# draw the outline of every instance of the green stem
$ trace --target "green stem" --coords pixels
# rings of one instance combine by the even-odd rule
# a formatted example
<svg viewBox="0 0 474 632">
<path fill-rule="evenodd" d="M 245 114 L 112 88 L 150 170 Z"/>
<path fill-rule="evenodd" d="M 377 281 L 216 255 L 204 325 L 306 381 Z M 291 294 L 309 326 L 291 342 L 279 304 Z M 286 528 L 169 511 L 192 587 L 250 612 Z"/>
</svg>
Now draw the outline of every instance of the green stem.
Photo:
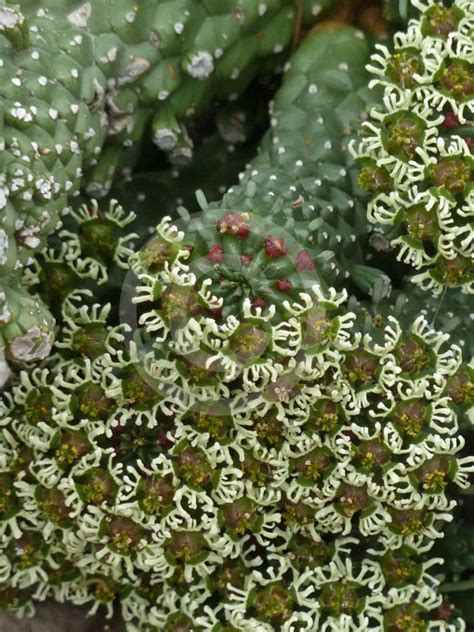
<svg viewBox="0 0 474 632">
<path fill-rule="evenodd" d="M 469 590 L 474 589 L 474 579 L 469 579 L 471 580 L 467 580 L 459 582 L 448 583 L 440 586 L 440 592 L 444 593 L 455 592 L 460 592 Z"/>
</svg>

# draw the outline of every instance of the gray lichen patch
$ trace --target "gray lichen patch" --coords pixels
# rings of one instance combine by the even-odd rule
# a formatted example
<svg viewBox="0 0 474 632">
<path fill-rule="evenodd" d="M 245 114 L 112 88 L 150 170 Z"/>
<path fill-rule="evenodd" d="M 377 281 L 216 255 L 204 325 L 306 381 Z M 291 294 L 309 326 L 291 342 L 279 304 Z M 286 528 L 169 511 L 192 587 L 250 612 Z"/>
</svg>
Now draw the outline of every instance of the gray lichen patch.
<svg viewBox="0 0 474 632">
<path fill-rule="evenodd" d="M 38 325 L 34 325 L 22 336 L 18 337 L 12 341 L 9 348 L 11 356 L 18 361 L 34 361 L 46 358 L 50 353 L 52 348 L 53 338 L 52 332 L 45 333 Z"/>
<path fill-rule="evenodd" d="M 192 55 L 186 67 L 187 73 L 194 78 L 199 79 L 205 79 L 211 75 L 214 70 L 214 64 L 212 55 L 206 51 L 199 51 Z"/>
<path fill-rule="evenodd" d="M 17 10 L 13 8 L 4 6 L 0 6 L 0 30 L 5 29 L 12 29 L 24 23 L 25 19 L 24 15 Z"/>
<path fill-rule="evenodd" d="M 92 7 L 90 2 L 88 2 L 69 14 L 67 20 L 73 25 L 79 27 L 86 27 L 92 11 Z"/>
</svg>

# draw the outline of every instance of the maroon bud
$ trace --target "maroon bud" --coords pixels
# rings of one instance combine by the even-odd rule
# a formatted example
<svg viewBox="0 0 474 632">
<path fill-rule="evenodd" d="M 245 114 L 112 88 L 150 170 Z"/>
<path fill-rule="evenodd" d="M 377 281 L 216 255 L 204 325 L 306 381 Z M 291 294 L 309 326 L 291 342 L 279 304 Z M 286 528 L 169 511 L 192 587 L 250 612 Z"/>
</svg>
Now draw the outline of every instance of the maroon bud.
<svg viewBox="0 0 474 632">
<path fill-rule="evenodd" d="M 310 271 L 315 270 L 316 266 L 315 262 L 312 259 L 309 252 L 306 250 L 302 250 L 297 254 L 296 261 L 296 266 L 297 270 L 304 271 Z"/>
<path fill-rule="evenodd" d="M 253 258 L 251 255 L 241 255 L 241 261 L 244 266 L 249 266 Z"/>
<path fill-rule="evenodd" d="M 259 307 L 262 309 L 264 309 L 267 305 L 266 301 L 260 298 L 259 298 L 254 301 L 254 305 L 255 307 Z"/>
<path fill-rule="evenodd" d="M 167 432 L 163 431 L 159 431 L 157 435 L 157 441 L 162 447 L 166 448 L 170 448 L 173 444 L 173 443 L 169 438 L 167 435 Z"/>
<path fill-rule="evenodd" d="M 207 310 L 207 312 L 209 315 L 210 316 L 216 320 L 220 320 L 222 316 L 222 310 L 219 308 L 215 308 Z"/>
<path fill-rule="evenodd" d="M 456 127 L 460 125 L 458 117 L 451 111 L 449 111 L 444 115 L 443 127 L 447 129 L 451 129 Z"/>
<path fill-rule="evenodd" d="M 207 259 L 212 263 L 214 263 L 218 264 L 223 262 L 224 260 L 224 255 L 222 249 L 222 245 L 220 244 L 216 244 L 216 245 L 212 247 L 209 251 L 207 255 Z"/>
<path fill-rule="evenodd" d="M 266 255 L 270 258 L 277 258 L 286 255 L 288 251 L 288 249 L 283 239 L 279 237 L 271 236 L 267 236 L 264 241 L 264 246 Z"/>
<path fill-rule="evenodd" d="M 241 240 L 243 240 L 247 238 L 250 232 L 250 228 L 247 222 L 248 218 L 248 214 L 244 213 L 241 214 L 237 213 L 229 213 L 222 219 L 217 222 L 217 228 L 218 232 L 232 235 Z"/>
<path fill-rule="evenodd" d="M 275 285 L 278 290 L 285 293 L 289 292 L 291 290 L 292 286 L 291 282 L 286 278 L 282 278 L 277 280 Z"/>
<path fill-rule="evenodd" d="M 447 621 L 451 621 L 453 617 L 454 611 L 455 609 L 453 605 L 447 602 L 443 602 L 438 608 L 436 612 L 436 619 L 441 620 Z"/>
</svg>

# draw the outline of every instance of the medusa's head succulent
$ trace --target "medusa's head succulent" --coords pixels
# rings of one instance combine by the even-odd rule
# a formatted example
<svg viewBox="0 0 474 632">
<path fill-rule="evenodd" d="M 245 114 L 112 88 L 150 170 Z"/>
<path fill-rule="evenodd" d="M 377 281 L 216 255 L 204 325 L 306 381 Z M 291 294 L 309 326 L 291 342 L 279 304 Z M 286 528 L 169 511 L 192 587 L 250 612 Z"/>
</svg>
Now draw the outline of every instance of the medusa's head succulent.
<svg viewBox="0 0 474 632">
<path fill-rule="evenodd" d="M 257 158 L 223 202 L 209 205 L 201 198 L 202 216 L 186 218 L 184 233 L 166 217 L 143 249 L 129 258 L 131 271 L 122 300 L 122 324 L 112 321 L 114 310 L 90 302 L 88 291 L 67 292 L 69 275 L 100 276 L 111 258 L 123 266 L 129 245 L 118 238 L 125 216 L 112 212 L 104 217 L 95 206 L 76 215 L 78 235 L 66 231 L 64 251 L 47 263 L 61 263 L 57 294 L 46 276 L 32 278 L 58 309 L 60 329 L 54 355 L 35 370 L 18 375 L 1 402 L 0 469 L 0 533 L 6 549 L 1 564 L 0 604 L 27 613 L 32 600 L 51 596 L 111 612 L 119 603 L 129 631 L 340 631 L 456 629 L 456 623 L 437 622 L 437 579 L 429 574 L 436 561 L 423 558 L 453 512 L 452 486 L 466 486 L 473 459 L 462 456 L 457 421 L 469 404 L 473 377 L 458 348 L 424 318 L 386 317 L 361 318 L 346 306 L 347 292 L 332 288 L 344 278 L 376 298 L 379 272 L 366 267 L 357 235 L 364 235 L 364 223 L 349 193 L 350 165 L 339 138 L 348 136 L 364 100 L 352 94 L 352 79 L 362 91 L 366 45 L 357 32 L 350 30 L 308 37 L 294 58 L 284 86 L 273 104 L 274 124 Z M 322 101 L 320 118 L 313 110 Z M 314 205 L 307 200 L 321 192 Z"/>
<path fill-rule="evenodd" d="M 393 52 L 381 45 L 372 59 L 370 70 L 376 76 L 372 83 L 383 87 L 383 101 L 372 110 L 369 121 L 363 126 L 360 145 L 355 152 L 360 164 L 359 186 L 373 195 L 368 210 L 368 220 L 385 228 L 393 245 L 399 249 L 399 258 L 419 271 L 412 281 L 438 294 L 445 288 L 460 288 L 463 292 L 472 293 L 474 285 L 473 267 L 474 237 L 472 222 L 474 210 L 473 186 L 474 166 L 472 127 L 474 115 L 474 68 L 473 64 L 474 4 L 469 0 L 456 0 L 451 7 L 418 1 L 413 3 L 422 11 L 421 19 L 411 22 L 406 33 L 398 33 L 395 37 Z"/>
<path fill-rule="evenodd" d="M 6 587 L 18 586 L 18 593 L 4 596 L 10 606 L 26 612 L 32 588 L 40 599 L 50 595 L 110 610 L 118 596 L 129 629 L 290 630 L 297 626 L 335 631 L 366 629 L 368 622 L 395 630 L 398 620 L 425 625 L 439 602 L 429 567 L 420 557 L 451 515 L 450 485 L 466 486 L 470 460 L 458 457 L 457 417 L 465 402 L 453 403 L 452 395 L 465 374 L 459 350 L 422 320 L 400 324 L 394 317 L 361 329 L 344 304 L 346 296 L 314 286 L 300 289 L 298 296 L 284 295 L 275 308 L 253 305 L 244 297 L 235 313 L 225 314 L 214 291 L 222 287 L 218 279 L 196 266 L 185 236 L 165 219 L 146 248 L 132 258 L 139 326 L 134 335 L 126 325 L 108 326 L 108 309 L 82 304 L 83 293 L 72 294 L 64 304 L 57 353 L 41 368 L 21 375 L 3 401 L 0 488 L 1 530 L 5 543 L 4 575 Z M 41 531 L 42 547 L 35 547 L 35 539 Z M 404 611 L 407 594 L 412 605 Z"/>
</svg>

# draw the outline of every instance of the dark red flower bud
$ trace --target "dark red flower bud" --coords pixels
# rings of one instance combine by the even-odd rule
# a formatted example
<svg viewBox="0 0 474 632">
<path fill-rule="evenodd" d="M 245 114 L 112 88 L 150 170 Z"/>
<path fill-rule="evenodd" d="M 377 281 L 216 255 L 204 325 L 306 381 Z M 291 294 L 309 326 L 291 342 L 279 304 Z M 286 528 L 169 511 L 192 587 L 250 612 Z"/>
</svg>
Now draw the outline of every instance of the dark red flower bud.
<svg viewBox="0 0 474 632">
<path fill-rule="evenodd" d="M 209 251 L 207 255 L 207 259 L 212 263 L 222 263 L 224 260 L 224 255 L 222 249 L 222 245 L 220 244 L 216 244 L 216 245 L 212 247 Z"/>
<path fill-rule="evenodd" d="M 230 234 L 241 240 L 243 240 L 247 238 L 250 232 L 250 228 L 247 223 L 248 217 L 248 213 L 229 213 L 222 219 L 217 222 L 217 228 L 218 232 Z"/>
<path fill-rule="evenodd" d="M 286 278 L 281 278 L 276 281 L 276 288 L 280 291 L 286 293 L 290 291 L 292 287 L 292 285 L 290 281 Z"/>
<path fill-rule="evenodd" d="M 459 120 L 457 116 L 451 111 L 447 111 L 444 117 L 443 126 L 443 127 L 447 129 L 451 129 L 456 127 L 459 126 Z"/>
<path fill-rule="evenodd" d="M 246 266 L 250 264 L 253 258 L 251 255 L 241 255 L 241 260 L 242 264 Z"/>
<path fill-rule="evenodd" d="M 168 437 L 166 432 L 164 431 L 159 431 L 157 435 L 157 442 L 162 446 L 165 448 L 170 448 L 173 444 L 173 443 Z"/>
<path fill-rule="evenodd" d="M 259 298 L 254 301 L 254 306 L 257 307 L 264 309 L 267 305 L 266 301 L 260 298 Z"/>
<path fill-rule="evenodd" d="M 271 236 L 267 236 L 264 241 L 265 253 L 270 258 L 277 258 L 286 255 L 288 251 L 288 249 L 283 239 L 279 237 Z"/>
<path fill-rule="evenodd" d="M 297 254 L 296 261 L 296 266 L 297 270 L 304 271 L 311 271 L 316 268 L 316 264 L 312 259 L 309 252 L 306 250 L 302 250 Z"/>
<path fill-rule="evenodd" d="M 438 608 L 436 612 L 436 619 L 441 620 L 447 621 L 451 621 L 453 617 L 454 611 L 455 609 L 453 605 L 447 602 L 443 602 Z"/>
<path fill-rule="evenodd" d="M 207 310 L 208 315 L 215 319 L 218 320 L 222 317 L 222 309 L 220 308 L 215 308 Z"/>
</svg>

